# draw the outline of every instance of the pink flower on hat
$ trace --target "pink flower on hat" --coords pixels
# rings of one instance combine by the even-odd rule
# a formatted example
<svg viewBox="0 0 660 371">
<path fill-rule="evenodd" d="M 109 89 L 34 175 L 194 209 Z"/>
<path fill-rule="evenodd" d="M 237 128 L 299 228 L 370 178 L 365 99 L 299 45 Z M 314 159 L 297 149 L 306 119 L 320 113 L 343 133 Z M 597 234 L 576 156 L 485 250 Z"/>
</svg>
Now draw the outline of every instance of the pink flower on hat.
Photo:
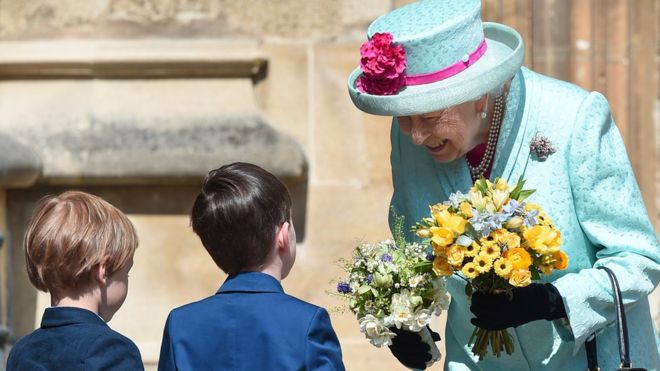
<svg viewBox="0 0 660 371">
<path fill-rule="evenodd" d="M 379 95 L 391 95 L 396 94 L 405 82 L 405 76 L 404 72 L 406 68 L 405 49 L 400 45 L 393 45 L 393 37 L 391 33 L 375 33 L 370 40 L 364 43 L 360 49 L 361 58 L 360 62 L 360 66 L 363 73 L 358 79 L 356 83 L 357 89 L 368 94 Z"/>
</svg>

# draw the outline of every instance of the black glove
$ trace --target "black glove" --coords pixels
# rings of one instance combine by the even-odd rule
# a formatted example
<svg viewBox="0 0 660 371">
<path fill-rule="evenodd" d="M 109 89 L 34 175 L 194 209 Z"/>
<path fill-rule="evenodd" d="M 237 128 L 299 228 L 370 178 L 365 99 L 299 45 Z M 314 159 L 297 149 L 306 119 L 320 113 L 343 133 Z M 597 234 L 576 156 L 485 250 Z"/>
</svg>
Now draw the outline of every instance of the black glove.
<svg viewBox="0 0 660 371">
<path fill-rule="evenodd" d="M 392 338 L 392 343 L 389 348 L 393 355 L 398 359 L 400 363 L 407 367 L 422 370 L 426 369 L 426 362 L 430 361 L 432 357 L 429 352 L 430 348 L 428 344 L 422 342 L 421 336 L 417 333 L 393 327 L 390 330 L 396 334 L 396 336 Z M 440 335 L 431 330 L 427 325 L 427 329 L 430 331 L 433 341 L 440 341 Z"/>
<path fill-rule="evenodd" d="M 552 320 L 566 317 L 566 313 L 562 298 L 557 289 L 551 284 L 533 283 L 525 287 L 513 289 L 511 298 L 506 294 L 488 294 L 477 291 L 472 294 L 470 310 L 477 317 L 470 319 L 473 325 L 488 330 L 499 330 L 511 327 L 515 327 L 530 322 L 543 319 Z"/>
</svg>

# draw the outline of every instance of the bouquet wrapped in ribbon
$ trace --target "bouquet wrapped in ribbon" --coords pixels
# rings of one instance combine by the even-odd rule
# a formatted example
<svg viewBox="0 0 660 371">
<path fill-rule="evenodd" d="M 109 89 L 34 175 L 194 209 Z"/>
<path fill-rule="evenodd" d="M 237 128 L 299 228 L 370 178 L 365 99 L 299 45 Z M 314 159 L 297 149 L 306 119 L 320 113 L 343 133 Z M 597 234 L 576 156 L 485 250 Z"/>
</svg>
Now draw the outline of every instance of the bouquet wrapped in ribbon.
<svg viewBox="0 0 660 371">
<path fill-rule="evenodd" d="M 541 274 L 549 274 L 555 269 L 566 269 L 568 257 L 560 248 L 562 242 L 560 232 L 539 205 L 523 201 L 535 191 L 523 189 L 524 180 L 520 179 L 516 184 L 511 186 L 503 179 L 499 178 L 492 182 L 482 178 L 477 181 L 467 194 L 453 193 L 446 202 L 430 206 L 430 215 L 413 226 L 413 231 L 431 245 L 434 254 L 433 269 L 440 276 L 458 275 L 467 280 L 466 293 L 469 297 L 474 290 L 489 293 L 511 293 L 513 288 L 527 286 L 534 280 L 539 280 Z M 506 330 L 487 330 L 476 327 L 469 341 L 473 353 L 483 360 L 490 344 L 493 354 L 499 357 L 503 351 L 510 355 L 514 351 L 512 339 Z"/>
<path fill-rule="evenodd" d="M 440 353 L 432 339 L 428 326 L 433 315 L 438 315 L 448 307 L 449 301 L 444 277 L 438 276 L 434 271 L 432 263 L 433 256 L 428 254 L 427 247 L 417 243 L 406 243 L 403 238 L 395 236 L 396 241 L 386 240 L 373 244 L 361 243 L 355 249 L 351 260 L 340 259 L 340 263 L 347 274 L 345 278 L 337 283 L 336 292 L 348 302 L 348 307 L 357 317 L 361 331 L 374 346 L 379 347 L 390 345 L 395 334 L 392 330 L 393 327 L 419 333 L 423 341 L 430 346 L 432 358 L 428 365 L 440 359 Z"/>
</svg>

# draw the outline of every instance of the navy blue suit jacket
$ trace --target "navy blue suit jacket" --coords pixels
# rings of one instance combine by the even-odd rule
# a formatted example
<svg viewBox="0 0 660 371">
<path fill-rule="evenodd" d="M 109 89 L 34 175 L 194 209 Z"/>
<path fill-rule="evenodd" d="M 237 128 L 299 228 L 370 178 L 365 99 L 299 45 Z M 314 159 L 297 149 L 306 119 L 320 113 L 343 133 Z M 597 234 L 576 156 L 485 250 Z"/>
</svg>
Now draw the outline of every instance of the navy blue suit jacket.
<svg viewBox="0 0 660 371">
<path fill-rule="evenodd" d="M 164 331 L 158 370 L 244 370 L 248 371 L 267 370 L 344 370 L 340 346 L 326 310 L 285 294 L 279 282 L 274 278 L 263 273 L 247 272 L 229 277 L 214 296 L 175 309 L 169 314 Z"/>
<path fill-rule="evenodd" d="M 42 370 L 86 370 L 144 370 L 140 352 L 134 343 L 126 337 L 113 330 L 95 313 L 85 309 L 72 307 L 53 307 L 45 309 L 40 328 L 20 339 L 13 347 L 9 355 L 7 366 L 7 371 Z"/>
</svg>

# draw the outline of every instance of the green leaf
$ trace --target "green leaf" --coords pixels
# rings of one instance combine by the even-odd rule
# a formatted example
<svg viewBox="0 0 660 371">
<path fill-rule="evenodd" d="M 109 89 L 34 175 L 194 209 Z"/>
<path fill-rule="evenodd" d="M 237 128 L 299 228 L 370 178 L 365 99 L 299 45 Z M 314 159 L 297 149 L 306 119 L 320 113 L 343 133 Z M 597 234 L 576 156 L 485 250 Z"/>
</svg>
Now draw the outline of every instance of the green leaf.
<svg viewBox="0 0 660 371">
<path fill-rule="evenodd" d="M 466 223 L 464 231 L 465 235 L 466 235 L 474 241 L 478 241 L 480 237 L 478 233 L 470 223 Z"/>
<path fill-rule="evenodd" d="M 522 177 L 522 175 L 521 174 L 515 188 L 511 191 L 510 196 L 510 198 L 514 199 L 518 201 L 519 201 L 520 193 L 523 189 L 524 184 L 525 182 Z"/>
<path fill-rule="evenodd" d="M 465 293 L 468 297 L 472 297 L 471 296 L 473 292 L 473 288 L 471 284 L 469 283 L 467 283 L 465 287 Z"/>
<path fill-rule="evenodd" d="M 539 280 L 540 278 L 540 274 L 537 268 L 535 267 L 531 267 L 530 271 L 531 275 L 531 279 L 534 280 Z"/>
<path fill-rule="evenodd" d="M 487 196 L 488 194 L 488 187 L 485 178 L 482 177 L 474 183 L 477 189 L 482 195 L 483 196 Z"/>
<path fill-rule="evenodd" d="M 367 285 L 362 285 L 357 291 L 359 295 L 362 295 L 366 293 L 371 291 L 371 286 Z"/>
<path fill-rule="evenodd" d="M 532 190 L 523 190 L 521 191 L 517 200 L 520 202 L 532 195 L 535 191 L 535 189 L 530 189 Z"/>
</svg>

